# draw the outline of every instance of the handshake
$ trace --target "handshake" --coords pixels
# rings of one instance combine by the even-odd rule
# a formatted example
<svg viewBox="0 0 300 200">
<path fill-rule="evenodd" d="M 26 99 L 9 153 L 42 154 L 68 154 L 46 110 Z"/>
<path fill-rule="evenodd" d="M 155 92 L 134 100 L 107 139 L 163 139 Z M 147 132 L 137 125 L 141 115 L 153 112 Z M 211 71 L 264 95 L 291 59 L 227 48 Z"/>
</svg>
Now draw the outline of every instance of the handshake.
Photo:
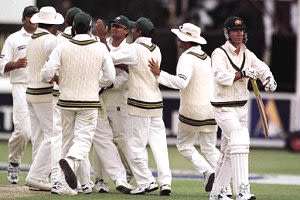
<svg viewBox="0 0 300 200">
<path fill-rule="evenodd" d="M 258 77 L 258 70 L 255 68 L 249 67 L 251 68 L 248 68 L 244 70 L 240 71 L 241 75 L 241 77 L 244 77 L 249 78 L 253 80 L 256 80 Z M 270 92 L 272 92 L 276 90 L 277 86 L 277 84 L 273 77 L 268 77 L 263 83 L 263 84 L 265 91 Z"/>
</svg>

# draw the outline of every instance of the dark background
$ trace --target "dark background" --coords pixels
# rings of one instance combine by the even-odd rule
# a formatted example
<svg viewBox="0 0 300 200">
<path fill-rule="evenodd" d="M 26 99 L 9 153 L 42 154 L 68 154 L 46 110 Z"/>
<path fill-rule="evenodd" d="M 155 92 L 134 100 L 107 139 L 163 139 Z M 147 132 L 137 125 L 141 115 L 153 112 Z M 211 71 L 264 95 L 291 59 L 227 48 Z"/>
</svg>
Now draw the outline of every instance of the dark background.
<svg viewBox="0 0 300 200">
<path fill-rule="evenodd" d="M 135 20 L 142 16 L 150 18 L 154 23 L 156 28 L 153 40 L 161 49 L 162 55 L 162 61 L 161 68 L 170 73 L 175 74 L 176 65 L 178 56 L 178 51 L 175 40 L 175 35 L 169 30 L 185 22 L 190 22 L 200 26 L 201 24 L 201 19 L 197 13 L 199 10 L 203 10 L 205 0 L 108 0 L 54 0 L 50 2 L 47 0 L 37 0 L 37 5 L 39 8 L 43 6 L 53 6 L 64 16 L 68 8 L 75 6 L 91 14 L 95 20 L 100 18 L 107 22 L 122 14 L 126 16 L 131 20 Z M 248 38 L 247 47 L 257 55 L 260 59 L 264 59 L 264 54 L 266 50 L 265 37 L 263 21 L 263 15 L 265 11 L 263 0 L 215 0 L 219 4 L 213 9 L 205 11 L 214 21 L 213 25 L 207 25 L 202 33 L 203 37 L 209 42 L 202 47 L 209 56 L 214 49 L 223 44 L 225 40 L 222 29 L 223 24 L 226 19 L 231 16 L 239 16 L 243 18 L 247 26 Z M 274 28 L 275 30 L 272 36 L 272 45 L 270 49 L 270 59 L 265 61 L 270 67 L 278 84 L 277 92 L 295 92 L 296 76 L 296 34 L 292 31 L 290 21 L 290 6 L 295 1 L 291 0 L 285 1 L 275 1 Z M 0 24 L 0 34 L 7 35 L 19 29 L 21 25 L 14 25 Z M 57 28 L 63 31 L 63 26 Z M 163 87 L 161 89 L 168 89 Z"/>
</svg>

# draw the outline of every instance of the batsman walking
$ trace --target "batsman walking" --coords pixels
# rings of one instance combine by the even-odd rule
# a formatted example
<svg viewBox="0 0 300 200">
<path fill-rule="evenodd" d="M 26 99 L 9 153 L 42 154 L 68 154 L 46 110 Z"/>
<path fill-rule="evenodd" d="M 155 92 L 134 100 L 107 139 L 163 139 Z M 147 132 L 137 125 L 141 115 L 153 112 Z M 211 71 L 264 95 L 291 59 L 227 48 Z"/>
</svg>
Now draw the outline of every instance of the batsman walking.
<svg viewBox="0 0 300 200">
<path fill-rule="evenodd" d="M 252 200 L 257 198 L 250 192 L 250 185 L 248 179 L 248 159 L 250 140 L 249 135 L 249 131 L 247 127 L 248 115 L 247 101 L 249 98 L 249 92 L 247 88 L 249 78 L 254 80 L 259 79 L 262 81 L 266 91 L 271 92 L 275 91 L 277 85 L 269 68 L 264 62 L 257 58 L 255 54 L 249 50 L 245 45 L 247 38 L 246 26 L 243 20 L 239 17 L 229 17 L 224 24 L 224 33 L 226 40 L 225 44 L 215 50 L 212 54 L 212 67 L 215 85 L 214 99 L 211 103 L 214 107 L 215 115 L 215 119 L 218 125 L 222 129 L 221 150 L 222 155 L 219 160 L 220 166 L 210 196 L 210 200 L 220 199 L 227 200 L 232 198 L 227 197 L 223 188 L 229 185 L 231 178 L 233 179 L 233 191 L 236 195 L 236 200 Z"/>
</svg>

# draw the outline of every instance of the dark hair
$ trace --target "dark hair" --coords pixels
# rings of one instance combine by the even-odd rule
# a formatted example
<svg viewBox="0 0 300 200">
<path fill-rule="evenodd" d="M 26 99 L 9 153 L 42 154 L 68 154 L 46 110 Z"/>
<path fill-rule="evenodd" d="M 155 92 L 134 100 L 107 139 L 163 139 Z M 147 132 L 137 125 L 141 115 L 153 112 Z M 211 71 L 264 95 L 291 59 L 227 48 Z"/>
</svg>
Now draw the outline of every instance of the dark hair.
<svg viewBox="0 0 300 200">
<path fill-rule="evenodd" d="M 77 35 L 78 34 L 86 34 L 90 31 L 91 27 L 92 26 L 74 26 L 73 24 L 72 29 L 74 29 Z"/>
<path fill-rule="evenodd" d="M 30 17 L 36 13 L 40 12 L 39 11 L 39 9 L 35 6 L 28 6 L 24 8 L 22 16 L 24 20 L 25 18 L 26 17 Z"/>
<path fill-rule="evenodd" d="M 53 26 L 54 26 L 54 24 L 50 24 L 38 23 L 38 26 L 39 28 L 48 29 Z"/>
</svg>

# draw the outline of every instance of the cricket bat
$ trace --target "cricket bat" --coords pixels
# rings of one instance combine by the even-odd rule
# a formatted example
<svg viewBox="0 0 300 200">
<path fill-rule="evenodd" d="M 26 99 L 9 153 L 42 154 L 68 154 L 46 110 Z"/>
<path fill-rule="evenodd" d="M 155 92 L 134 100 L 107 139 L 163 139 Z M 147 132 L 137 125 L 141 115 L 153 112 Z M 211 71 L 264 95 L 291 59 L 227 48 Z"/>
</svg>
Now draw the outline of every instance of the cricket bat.
<svg viewBox="0 0 300 200">
<path fill-rule="evenodd" d="M 268 120 L 267 117 L 264 105 L 260 96 L 260 92 L 258 87 L 257 84 L 256 80 L 251 80 L 252 87 L 255 95 L 256 96 L 256 100 L 259 111 L 262 124 L 264 132 L 265 139 L 266 138 L 270 137 L 269 136 L 268 132 L 269 128 Z"/>
</svg>

